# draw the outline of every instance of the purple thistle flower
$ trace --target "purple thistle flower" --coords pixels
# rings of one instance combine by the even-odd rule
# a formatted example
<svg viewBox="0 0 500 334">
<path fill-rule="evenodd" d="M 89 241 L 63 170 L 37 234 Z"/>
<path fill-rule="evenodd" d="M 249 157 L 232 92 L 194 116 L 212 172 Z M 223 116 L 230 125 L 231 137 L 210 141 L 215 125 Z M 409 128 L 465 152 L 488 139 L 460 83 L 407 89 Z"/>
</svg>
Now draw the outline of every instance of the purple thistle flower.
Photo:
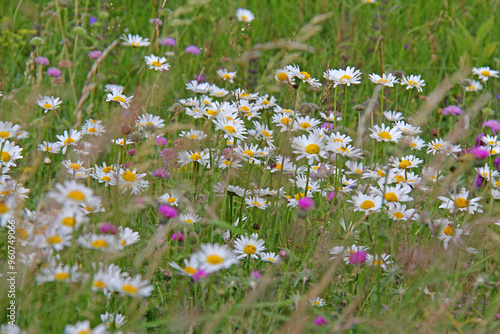
<svg viewBox="0 0 500 334">
<path fill-rule="evenodd" d="M 195 75 L 195 80 L 199 83 L 205 82 L 206 81 L 206 77 L 203 75 Z"/>
<path fill-rule="evenodd" d="M 179 242 L 183 241 L 184 237 L 182 233 L 180 232 L 174 232 L 172 236 L 172 240 L 179 241 Z"/>
<path fill-rule="evenodd" d="M 484 150 L 476 147 L 472 147 L 469 151 L 469 153 L 476 157 L 481 159 L 485 158 L 489 156 L 489 152 L 488 150 Z"/>
<path fill-rule="evenodd" d="M 162 137 L 157 137 L 155 141 L 155 144 L 158 146 L 163 146 L 167 145 L 167 141 L 166 138 Z"/>
<path fill-rule="evenodd" d="M 118 230 L 117 231 L 117 227 L 113 224 L 109 222 L 106 223 L 104 223 L 100 228 L 99 226 L 99 231 L 104 234 L 116 234 Z"/>
<path fill-rule="evenodd" d="M 159 178 L 166 179 L 170 177 L 169 174 L 168 170 L 162 168 L 158 168 L 152 172 L 152 176 L 155 177 Z"/>
<path fill-rule="evenodd" d="M 334 124 L 329 122 L 326 122 L 322 124 L 321 127 L 322 128 L 327 130 L 331 130 L 330 131 L 334 129 Z"/>
<path fill-rule="evenodd" d="M 483 178 L 480 174 L 476 174 L 475 180 L 474 183 L 476 188 L 482 188 L 486 183 L 486 179 Z"/>
<path fill-rule="evenodd" d="M 161 46 L 162 45 L 167 46 L 175 46 L 176 44 L 176 40 L 172 38 L 165 38 L 160 41 Z"/>
<path fill-rule="evenodd" d="M 255 279 L 259 279 L 261 276 L 260 272 L 258 271 L 253 271 L 252 270 L 251 277 Z"/>
<path fill-rule="evenodd" d="M 131 156 L 135 155 L 136 153 L 136 152 L 135 148 L 130 148 L 132 149 L 128 150 L 128 154 Z"/>
<path fill-rule="evenodd" d="M 327 195 L 327 196 L 329 200 L 330 201 L 332 201 L 333 200 L 335 196 L 335 192 L 329 192 Z"/>
<path fill-rule="evenodd" d="M 319 326 L 323 325 L 327 325 L 328 323 L 323 317 L 319 316 L 318 315 L 314 321 L 314 325 Z"/>
<path fill-rule="evenodd" d="M 102 53 L 102 51 L 98 50 L 94 50 L 96 51 L 90 51 L 88 56 L 90 56 L 88 57 L 92 59 L 96 59 L 100 57 L 101 57 Z"/>
<path fill-rule="evenodd" d="M 500 165 L 500 157 L 499 157 L 495 158 L 495 159 L 493 163 L 496 169 L 499 169 Z"/>
<path fill-rule="evenodd" d="M 482 140 L 483 136 L 484 138 L 484 133 L 481 133 L 476 137 L 475 146 L 476 147 L 484 146 L 485 145 L 483 141 Z"/>
<path fill-rule="evenodd" d="M 495 135 L 499 130 L 500 132 L 500 123 L 496 120 L 490 120 L 483 122 L 483 128 L 486 127 L 490 127 Z"/>
<path fill-rule="evenodd" d="M 307 211 L 313 208 L 315 203 L 313 199 L 307 197 L 303 197 L 305 198 L 301 198 L 298 202 L 298 205 L 301 210 Z"/>
<path fill-rule="evenodd" d="M 62 73 L 61 70 L 55 67 L 50 67 L 52 68 L 47 69 L 46 74 L 47 72 L 47 75 L 54 77 L 59 77 L 61 74 Z"/>
<path fill-rule="evenodd" d="M 151 18 L 150 20 L 149 18 L 149 22 L 150 24 L 161 25 L 159 26 L 163 25 L 163 23 L 161 19 L 157 18 Z"/>
<path fill-rule="evenodd" d="M 354 252 L 349 256 L 349 260 L 348 258 L 350 264 L 360 264 L 365 262 L 367 258 L 367 253 L 363 251 L 358 251 L 360 252 Z"/>
<path fill-rule="evenodd" d="M 41 65 L 49 65 L 49 61 L 48 58 L 44 57 L 37 57 L 36 59 L 35 57 L 35 62 Z"/>
<path fill-rule="evenodd" d="M 200 269 L 192 276 L 193 280 L 193 281 L 197 282 L 198 280 L 203 279 L 209 276 L 209 274 L 204 271 Z"/>
<path fill-rule="evenodd" d="M 175 218 L 177 215 L 178 210 L 174 208 L 165 204 L 161 204 L 158 211 L 164 217 L 169 219 L 170 218 Z"/>
<path fill-rule="evenodd" d="M 97 18 L 93 16 L 92 15 L 89 19 L 89 25 L 92 26 L 97 22 Z"/>
<path fill-rule="evenodd" d="M 462 109 L 460 107 L 451 105 L 452 106 L 445 107 L 447 108 L 442 109 L 442 115 L 450 115 L 454 116 L 459 115 L 463 113 Z"/>
<path fill-rule="evenodd" d="M 185 51 L 186 53 L 190 53 L 194 55 L 195 54 L 200 54 L 201 52 L 200 48 L 195 45 L 191 45 L 187 47 L 186 46 Z"/>
<path fill-rule="evenodd" d="M 172 161 L 175 162 L 177 161 L 177 153 L 174 149 L 170 148 L 165 148 L 160 152 L 159 156 L 163 158 L 164 165 L 165 164 L 167 164 Z"/>
</svg>

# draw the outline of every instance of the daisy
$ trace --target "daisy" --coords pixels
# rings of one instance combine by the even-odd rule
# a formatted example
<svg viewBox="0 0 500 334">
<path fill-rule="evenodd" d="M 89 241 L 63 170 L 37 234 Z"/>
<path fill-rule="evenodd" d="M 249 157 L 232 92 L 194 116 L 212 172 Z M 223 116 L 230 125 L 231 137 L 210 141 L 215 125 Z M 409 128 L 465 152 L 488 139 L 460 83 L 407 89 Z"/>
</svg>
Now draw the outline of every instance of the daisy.
<svg viewBox="0 0 500 334">
<path fill-rule="evenodd" d="M 306 117 L 297 117 L 293 125 L 293 129 L 298 130 L 304 130 L 309 131 L 314 130 L 312 129 L 322 123 L 318 120 L 310 117 L 308 116 L 304 116 Z"/>
<path fill-rule="evenodd" d="M 201 250 L 192 255 L 197 262 L 202 270 L 209 274 L 220 270 L 221 269 L 227 269 L 233 265 L 239 262 L 234 253 L 225 246 L 217 244 L 201 244 Z"/>
<path fill-rule="evenodd" d="M 371 260 L 367 261 L 369 265 L 380 266 L 383 270 L 387 270 L 387 265 L 391 264 L 394 261 L 389 261 L 390 255 L 384 253 L 381 255 L 375 255 L 375 257 L 369 259 Z"/>
<path fill-rule="evenodd" d="M 454 244 L 459 244 L 461 240 L 462 235 L 464 235 L 464 230 L 459 228 L 461 226 L 454 227 L 452 222 L 447 219 L 439 219 L 440 226 L 440 231 L 438 237 L 444 244 L 444 250 L 448 249 L 451 240 Z"/>
<path fill-rule="evenodd" d="M 422 92 L 422 87 L 426 85 L 424 80 L 421 80 L 420 75 L 416 76 L 417 75 L 411 75 L 409 76 L 403 76 L 402 78 L 401 85 L 406 86 L 407 91 L 408 89 L 417 88 L 417 92 Z"/>
<path fill-rule="evenodd" d="M 323 77 L 328 80 L 333 82 L 335 89 L 339 85 L 345 85 L 349 86 L 352 84 L 361 84 L 360 78 L 362 74 L 360 70 L 356 70 L 355 67 L 351 67 L 347 66 L 346 70 L 338 69 L 340 70 L 334 70 L 330 69 L 325 72 L 324 73 Z"/>
<path fill-rule="evenodd" d="M 130 277 L 125 278 L 121 283 L 117 290 L 123 294 L 133 297 L 148 297 L 154 289 L 149 280 L 143 280 L 140 275 L 136 275 L 134 278 Z"/>
<path fill-rule="evenodd" d="M 127 109 L 129 108 L 130 104 L 132 101 L 133 96 L 128 97 L 124 95 L 122 90 L 117 88 L 113 88 L 113 90 L 109 93 L 107 95 L 106 101 L 108 102 L 115 101 L 113 102 L 118 102 L 122 108 Z"/>
<path fill-rule="evenodd" d="M 397 202 L 389 202 L 388 204 L 388 208 L 387 213 L 391 219 L 396 220 L 408 220 L 412 219 L 417 221 L 419 219 L 419 215 L 415 213 L 416 209 L 406 209 L 406 205 L 402 205 L 401 203 Z"/>
<path fill-rule="evenodd" d="M 60 251 L 65 247 L 71 246 L 72 234 L 73 231 L 65 227 L 56 225 L 52 225 L 52 226 L 44 230 L 42 234 L 38 234 L 36 235 L 33 243 L 39 248 L 51 248 L 56 251 Z"/>
<path fill-rule="evenodd" d="M 389 185 L 384 182 L 381 178 L 378 182 L 379 188 L 374 187 L 370 186 L 371 193 L 375 194 L 378 196 L 383 197 L 385 201 L 390 202 L 406 202 L 411 201 L 414 199 L 408 195 L 412 189 L 405 184 L 397 184 L 394 186 Z"/>
<path fill-rule="evenodd" d="M 480 80 L 481 80 L 484 82 L 489 81 L 487 80 L 491 77 L 498 77 L 499 72 L 497 71 L 492 70 L 488 67 L 481 67 L 477 68 L 473 68 L 472 70 L 473 74 L 478 75 Z"/>
<path fill-rule="evenodd" d="M 57 109 L 62 103 L 63 101 L 56 97 L 57 98 L 55 98 L 51 96 L 42 96 L 40 95 L 38 99 L 34 103 L 45 109 L 45 114 L 49 110 Z"/>
<path fill-rule="evenodd" d="M 279 113 L 273 115 L 272 118 L 273 123 L 280 128 L 280 132 L 284 132 L 291 129 L 293 124 L 292 121 L 290 114 L 286 113 Z"/>
<path fill-rule="evenodd" d="M 268 93 L 263 96 L 261 96 L 257 99 L 256 104 L 258 107 L 267 108 L 275 107 L 276 105 L 277 99 L 273 96 L 269 97 Z"/>
<path fill-rule="evenodd" d="M 101 123 L 101 121 L 97 121 L 90 119 L 88 120 L 87 120 L 85 124 L 82 126 L 81 131 L 83 134 L 90 135 L 100 136 L 104 134 L 105 132 L 105 128 Z"/>
<path fill-rule="evenodd" d="M 381 76 L 377 74 L 374 73 L 368 76 L 373 83 L 389 87 L 394 87 L 394 83 L 399 83 L 398 79 L 392 74 L 390 72 L 388 75 L 384 74 Z"/>
<path fill-rule="evenodd" d="M 247 9 L 242 8 L 238 8 L 235 14 L 238 20 L 238 21 L 243 22 L 249 23 L 253 21 L 254 19 L 255 18 L 253 13 Z"/>
<path fill-rule="evenodd" d="M 457 153 L 461 151 L 461 149 L 459 145 L 454 145 L 451 143 L 447 141 L 445 141 L 441 139 L 435 139 L 426 145 L 428 146 L 427 154 L 431 153 L 436 156 L 436 153 L 441 153 L 447 155 L 451 155 L 455 157 L 456 158 L 455 152 L 456 153 Z"/>
<path fill-rule="evenodd" d="M 168 194 L 170 193 L 166 193 L 159 197 L 160 202 L 165 203 L 172 206 L 178 206 L 178 201 L 177 196 L 175 196 L 172 192 L 172 195 Z"/>
<path fill-rule="evenodd" d="M 90 170 L 84 167 L 83 164 L 84 164 L 82 161 L 72 162 L 70 160 L 66 160 L 62 162 L 62 163 L 68 173 L 74 178 L 85 178 L 89 175 Z"/>
<path fill-rule="evenodd" d="M 113 84 L 106 84 L 104 87 L 104 92 L 112 92 L 114 90 L 118 90 L 122 91 L 124 90 L 124 86 Z"/>
<path fill-rule="evenodd" d="M 458 194 L 449 194 L 450 198 L 443 196 L 438 197 L 442 202 L 439 208 L 447 209 L 452 213 L 459 211 L 465 211 L 470 214 L 474 214 L 476 212 L 482 212 L 482 206 L 479 202 L 483 197 L 479 197 L 468 200 L 469 192 L 466 188 L 462 188 Z"/>
<path fill-rule="evenodd" d="M 375 124 L 374 127 L 369 129 L 372 133 L 370 137 L 380 142 L 380 141 L 389 142 L 393 142 L 397 143 L 402 136 L 402 132 L 397 127 L 391 128 L 388 125 L 387 128 L 383 122 L 381 126 Z"/>
<path fill-rule="evenodd" d="M 322 298 L 318 297 L 314 298 L 310 298 L 309 300 L 310 304 L 314 307 L 322 307 L 327 304 L 326 303 Z"/>
<path fill-rule="evenodd" d="M 123 279 L 129 276 L 127 273 L 122 273 L 120 267 L 111 263 L 107 268 L 100 262 L 96 273 L 94 274 L 91 286 L 92 291 L 96 292 L 101 291 L 106 295 L 109 293 L 118 289 Z"/>
<path fill-rule="evenodd" d="M 192 129 L 193 130 L 185 131 L 181 131 L 180 137 L 189 139 L 193 140 L 197 140 L 199 141 L 204 140 L 207 136 L 204 132 L 200 130 L 196 130 Z"/>
<path fill-rule="evenodd" d="M 246 236 L 248 235 L 242 236 L 235 240 L 234 245 L 234 253 L 238 254 L 237 259 L 241 259 L 247 257 L 257 259 L 262 251 L 266 250 L 263 240 L 259 239 L 258 234 L 254 233 L 250 237 Z"/>
<path fill-rule="evenodd" d="M 6 167 L 8 168 L 17 166 L 15 161 L 24 158 L 21 154 L 24 148 L 19 147 L 13 142 L 7 141 L 0 145 L 0 167 Z"/>
<path fill-rule="evenodd" d="M 306 135 L 301 135 L 303 136 L 293 138 L 292 145 L 293 153 L 298 155 L 297 160 L 304 158 L 306 158 L 308 164 L 312 164 L 316 161 L 320 161 L 320 157 L 325 158 L 327 157 L 327 151 L 325 145 L 325 141 L 321 138 L 316 138 L 310 134 L 308 138 Z"/>
<path fill-rule="evenodd" d="M 67 130 L 65 130 L 63 135 L 59 135 L 55 136 L 59 139 L 58 145 L 63 148 L 62 149 L 62 153 L 65 154 L 68 146 L 72 146 L 76 145 L 78 141 L 82 138 L 83 134 L 83 133 L 74 129 L 70 129 L 70 130 L 69 134 Z"/>
<path fill-rule="evenodd" d="M 115 252 L 122 249 L 122 248 L 116 239 L 114 235 L 106 234 L 99 235 L 93 234 L 81 234 L 77 241 L 83 248 L 99 250 L 105 252 Z"/>
<path fill-rule="evenodd" d="M 267 168 L 271 170 L 271 173 L 280 172 L 283 170 L 283 172 L 288 173 L 294 173 L 296 169 L 296 167 L 293 163 L 290 158 L 281 156 L 282 155 L 279 155 L 274 158 L 274 163 L 272 163 L 268 164 Z"/>
<path fill-rule="evenodd" d="M 488 181 L 490 181 L 490 180 L 491 177 L 496 178 L 499 174 L 499 172 L 495 170 L 490 171 L 489 165 L 487 164 L 486 163 L 484 167 L 482 167 L 476 168 L 476 170 L 480 176 Z"/>
<path fill-rule="evenodd" d="M 194 93 L 205 94 L 208 92 L 210 88 L 210 84 L 208 83 L 200 83 L 194 79 L 186 84 L 186 89 L 193 91 Z"/>
<path fill-rule="evenodd" d="M 404 142 L 409 146 L 410 146 L 411 150 L 421 150 L 426 144 L 424 140 L 417 136 L 409 136 L 411 137 L 407 137 Z"/>
<path fill-rule="evenodd" d="M 198 272 L 199 268 L 199 265 L 196 258 L 193 256 L 188 260 L 184 259 L 184 266 L 182 267 L 178 265 L 178 264 L 174 262 L 170 262 L 169 265 L 173 268 L 177 270 L 178 270 L 181 275 L 189 276 L 191 277 Z"/>
<path fill-rule="evenodd" d="M 149 56 L 145 56 L 145 61 L 149 68 L 150 69 L 158 71 L 168 71 L 170 67 L 171 66 L 167 63 L 167 59 L 164 57 L 159 57 L 152 54 Z"/>
<path fill-rule="evenodd" d="M 74 206 L 69 206 L 65 205 L 57 214 L 55 218 L 55 222 L 61 226 L 72 229 L 77 228 L 89 220 Z"/>
<path fill-rule="evenodd" d="M 49 192 L 49 196 L 58 202 L 58 203 L 72 205 L 77 205 L 83 202 L 96 198 L 93 193 L 92 189 L 88 188 L 84 185 L 80 184 L 73 180 L 69 181 L 65 181 L 63 184 L 57 183 L 55 186 L 56 190 Z"/>
<path fill-rule="evenodd" d="M 464 89 L 468 92 L 476 92 L 482 90 L 483 88 L 482 84 L 479 82 L 474 80 L 470 80 L 470 84 Z"/>
<path fill-rule="evenodd" d="M 276 252 L 262 252 L 260 255 L 260 259 L 265 262 L 267 262 L 278 263 L 280 260 L 280 256 L 276 254 L 274 253 Z"/>
<path fill-rule="evenodd" d="M 117 238 L 119 242 L 120 245 L 124 247 L 127 246 L 138 243 L 140 239 L 140 237 L 139 233 L 127 227 L 123 228 L 124 227 L 120 226 L 118 228 L 118 233 Z"/>
<path fill-rule="evenodd" d="M 424 161 L 420 159 L 413 155 L 407 155 L 409 156 L 398 157 L 400 158 L 393 157 L 391 160 L 391 165 L 397 168 L 401 169 L 414 168 L 419 167 L 419 165 Z"/>
<path fill-rule="evenodd" d="M 389 121 L 393 121 L 394 122 L 399 121 L 404 119 L 403 115 L 401 112 L 391 111 L 384 111 L 383 114 Z"/>
<path fill-rule="evenodd" d="M 206 167 L 209 163 L 209 155 L 205 154 L 205 152 L 201 151 L 182 151 L 184 152 L 180 152 L 178 156 L 178 160 L 181 165 L 181 167 L 186 165 L 192 162 L 196 162 Z"/>
<path fill-rule="evenodd" d="M 230 72 L 225 69 L 220 69 L 216 71 L 217 75 L 225 81 L 230 81 L 228 82 L 233 83 L 233 81 L 236 76 L 236 73 L 238 72 Z"/>
<path fill-rule="evenodd" d="M 276 70 L 275 79 L 278 81 L 287 83 L 292 84 L 294 83 L 294 76 L 292 72 L 286 67 L 285 68 Z"/>
<path fill-rule="evenodd" d="M 298 65 L 292 64 L 294 65 L 290 65 L 286 66 L 286 69 L 291 72 L 293 76 L 296 77 L 309 84 L 314 88 L 318 88 L 322 86 L 321 82 L 320 84 L 318 80 L 318 79 L 311 77 L 311 76 L 308 72 L 302 71 L 300 69 Z"/>
<path fill-rule="evenodd" d="M 270 203 L 267 202 L 263 199 L 259 197 L 255 196 L 245 197 L 245 201 L 248 206 L 248 208 L 257 208 L 263 210 L 265 210 L 268 206 L 269 208 Z"/>
<path fill-rule="evenodd" d="M 122 44 L 135 47 L 148 46 L 150 45 L 148 38 L 142 38 L 141 36 L 128 34 L 128 36 L 122 35 L 120 38 L 125 42 Z"/>
<path fill-rule="evenodd" d="M 127 169 L 120 169 L 118 178 L 118 184 L 122 189 L 122 193 L 128 189 L 133 194 L 137 194 L 139 193 L 149 186 L 149 182 L 144 179 L 146 173 L 137 174 L 136 169 L 131 170 Z"/>
<path fill-rule="evenodd" d="M 362 154 L 362 150 L 358 149 L 351 145 L 342 145 L 339 143 L 337 143 L 330 141 L 327 146 L 327 150 L 339 155 L 346 156 L 350 158 L 360 158 Z"/>
<path fill-rule="evenodd" d="M 187 214 L 180 214 L 177 219 L 181 222 L 187 225 L 190 225 L 195 224 L 201 221 L 202 219 L 201 217 L 196 214 L 189 213 Z"/>
<path fill-rule="evenodd" d="M 153 128 L 154 130 L 162 128 L 165 126 L 164 122 L 163 118 L 162 120 L 159 116 L 152 116 L 154 115 L 147 113 L 143 113 L 137 120 L 135 126 L 137 126 L 139 130 L 146 130 L 149 126 L 149 128 Z"/>
<path fill-rule="evenodd" d="M 354 211 L 362 211 L 367 214 L 371 212 L 376 212 L 380 210 L 382 206 L 382 197 L 378 196 L 375 194 L 366 195 L 359 191 L 353 196 L 351 200 L 347 201 L 354 204 Z"/>
<path fill-rule="evenodd" d="M 12 122 L 6 122 L 0 121 L 0 143 L 1 143 L 10 138 L 16 137 L 19 135 L 18 134 L 22 133 L 21 127 L 17 124 L 15 125 L 14 126 Z"/>
<path fill-rule="evenodd" d="M 214 85 L 212 85 L 209 91 L 211 96 L 218 97 L 220 98 L 225 96 L 230 93 L 229 92 L 229 91 L 223 88 L 220 88 Z M 235 71 L 234 73 L 236 73 Z"/>
<path fill-rule="evenodd" d="M 491 147 L 493 147 L 499 145 L 500 145 L 500 141 L 499 141 L 497 136 L 484 135 L 481 139 L 482 142 L 487 145 Z"/>
<path fill-rule="evenodd" d="M 66 282 L 64 283 L 84 281 L 87 279 L 87 275 L 80 272 L 79 269 L 80 265 L 76 264 L 71 267 L 68 265 L 58 264 L 52 259 L 47 266 L 40 269 L 40 273 L 35 277 L 35 279 L 38 285 L 48 282 Z M 106 332 L 99 332 L 104 334 Z"/>
<path fill-rule="evenodd" d="M 396 120 L 395 125 L 403 134 L 408 135 L 416 135 L 422 132 L 420 129 L 420 127 L 414 127 L 413 125 L 406 123 L 403 121 L 397 121 Z"/>
<path fill-rule="evenodd" d="M 121 328 L 126 321 L 125 318 L 122 314 L 111 314 L 107 312 L 104 314 L 100 314 L 101 321 L 105 324 L 108 329 L 111 328 Z"/>
<path fill-rule="evenodd" d="M 121 146 L 125 145 L 129 145 L 134 144 L 134 142 L 128 139 L 120 138 L 116 139 L 111 139 L 111 142 L 114 144 Z"/>
</svg>

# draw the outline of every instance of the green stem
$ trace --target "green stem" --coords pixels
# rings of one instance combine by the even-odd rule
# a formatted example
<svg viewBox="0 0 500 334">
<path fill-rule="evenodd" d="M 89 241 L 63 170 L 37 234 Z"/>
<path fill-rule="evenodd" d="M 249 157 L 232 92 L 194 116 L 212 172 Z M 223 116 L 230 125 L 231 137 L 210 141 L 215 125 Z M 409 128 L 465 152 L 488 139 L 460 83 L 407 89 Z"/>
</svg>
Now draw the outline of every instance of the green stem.
<svg viewBox="0 0 500 334">
<path fill-rule="evenodd" d="M 343 118 L 343 131 L 345 132 L 346 125 L 347 111 L 347 87 L 345 84 L 345 92 L 344 96 L 345 98 Z"/>
</svg>

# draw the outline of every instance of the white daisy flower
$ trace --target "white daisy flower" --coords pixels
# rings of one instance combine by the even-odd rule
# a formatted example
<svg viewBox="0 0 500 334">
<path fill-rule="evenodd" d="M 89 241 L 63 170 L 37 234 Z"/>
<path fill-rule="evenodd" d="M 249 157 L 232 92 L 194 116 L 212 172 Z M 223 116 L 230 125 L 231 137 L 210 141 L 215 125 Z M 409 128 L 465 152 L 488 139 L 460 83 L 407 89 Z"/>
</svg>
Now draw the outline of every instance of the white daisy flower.
<svg viewBox="0 0 500 334">
<path fill-rule="evenodd" d="M 49 110 L 57 109 L 61 105 L 63 101 L 57 97 L 55 98 L 51 96 L 39 96 L 39 98 L 34 103 L 45 109 L 45 114 Z"/>
<path fill-rule="evenodd" d="M 250 10 L 242 8 L 238 8 L 235 14 L 238 20 L 238 21 L 243 22 L 249 23 L 253 21 L 255 17 L 254 16 L 254 15 Z"/>
<path fill-rule="evenodd" d="M 123 44 L 126 45 L 136 47 L 148 46 L 151 44 L 150 43 L 148 38 L 144 38 L 138 35 L 134 35 L 128 34 L 128 36 L 125 36 L 125 34 L 120 37 L 123 41 L 124 40 Z"/>
<path fill-rule="evenodd" d="M 149 56 L 145 56 L 145 61 L 149 68 L 150 69 L 158 71 L 168 71 L 170 67 L 170 66 L 167 62 L 167 58 L 163 57 L 156 56 L 152 54 Z"/>
<path fill-rule="evenodd" d="M 259 255 L 260 255 L 262 251 L 266 250 L 263 240 L 259 239 L 258 234 L 254 233 L 250 237 L 246 236 L 248 235 L 242 236 L 235 240 L 234 245 L 234 252 L 239 255 L 236 258 L 241 259 L 247 257 L 257 259 Z"/>
<path fill-rule="evenodd" d="M 478 75 L 480 80 L 481 80 L 484 82 L 489 81 L 487 80 L 491 77 L 499 77 L 499 72 L 497 71 L 492 70 L 488 67 L 481 67 L 477 68 L 473 68 L 472 70 L 473 74 Z"/>
<path fill-rule="evenodd" d="M 209 274 L 218 271 L 222 269 L 227 269 L 233 265 L 239 262 L 234 253 L 225 246 L 217 244 L 201 244 L 201 250 L 192 255 L 197 262 L 202 270 Z"/>
<path fill-rule="evenodd" d="M 422 92 L 422 87 L 426 85 L 424 80 L 421 79 L 421 75 L 412 75 L 408 76 L 403 76 L 403 77 L 401 81 L 401 85 L 406 86 L 407 91 L 408 89 L 417 88 L 417 92 Z"/>
</svg>

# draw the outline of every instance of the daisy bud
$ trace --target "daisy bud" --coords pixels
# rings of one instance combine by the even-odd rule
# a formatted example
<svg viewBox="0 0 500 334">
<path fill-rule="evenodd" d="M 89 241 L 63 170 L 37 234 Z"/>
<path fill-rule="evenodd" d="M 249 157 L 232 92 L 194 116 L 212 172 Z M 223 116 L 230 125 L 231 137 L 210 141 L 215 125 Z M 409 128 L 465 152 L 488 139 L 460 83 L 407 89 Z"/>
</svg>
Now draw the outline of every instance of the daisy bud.
<svg viewBox="0 0 500 334">
<path fill-rule="evenodd" d="M 254 230 L 258 231 L 260 229 L 260 225 L 258 223 L 254 223 L 252 227 L 253 227 Z"/>
<path fill-rule="evenodd" d="M 355 105 L 354 108 L 355 111 L 363 111 L 365 110 L 365 106 L 363 105 L 357 104 L 359 105 Z"/>
<path fill-rule="evenodd" d="M 131 126 L 127 125 L 121 125 L 120 127 L 120 131 L 122 134 L 127 135 L 131 133 L 133 129 Z"/>
<path fill-rule="evenodd" d="M 175 218 L 177 215 L 178 210 L 173 207 L 169 206 L 165 204 L 161 204 L 158 211 L 163 217 L 168 219 L 173 218 Z"/>
<path fill-rule="evenodd" d="M 394 76 L 398 78 L 402 78 L 405 74 L 406 73 L 400 70 L 396 70 L 393 74 Z"/>
<path fill-rule="evenodd" d="M 86 32 L 84 28 L 76 26 L 78 27 L 73 28 L 73 32 L 78 36 L 83 36 Z"/>
<path fill-rule="evenodd" d="M 37 36 L 36 36 L 31 39 L 31 45 L 36 46 L 40 46 L 43 42 L 42 38 L 41 38 Z"/>
<path fill-rule="evenodd" d="M 472 85 L 472 81 L 469 79 L 463 79 L 460 84 L 463 88 L 466 88 Z"/>
<path fill-rule="evenodd" d="M 129 133 L 128 139 L 136 143 L 141 142 L 143 140 L 144 136 L 142 132 L 138 131 L 135 131 L 130 134 Z"/>
<path fill-rule="evenodd" d="M 99 11 L 98 17 L 103 20 L 105 20 L 109 18 L 109 13 L 105 11 L 101 11 L 100 13 Z"/>
<path fill-rule="evenodd" d="M 379 106 L 379 102 L 375 99 L 369 99 L 365 101 L 363 105 L 365 107 L 363 108 L 377 109 Z"/>
<path fill-rule="evenodd" d="M 307 197 L 303 197 L 305 198 L 301 198 L 298 202 L 298 205 L 301 210 L 307 211 L 313 208 L 315 203 L 313 199 Z"/>
<path fill-rule="evenodd" d="M 44 162 L 44 164 L 49 165 L 50 165 L 52 161 L 49 159 L 51 158 L 45 157 Z"/>
</svg>

